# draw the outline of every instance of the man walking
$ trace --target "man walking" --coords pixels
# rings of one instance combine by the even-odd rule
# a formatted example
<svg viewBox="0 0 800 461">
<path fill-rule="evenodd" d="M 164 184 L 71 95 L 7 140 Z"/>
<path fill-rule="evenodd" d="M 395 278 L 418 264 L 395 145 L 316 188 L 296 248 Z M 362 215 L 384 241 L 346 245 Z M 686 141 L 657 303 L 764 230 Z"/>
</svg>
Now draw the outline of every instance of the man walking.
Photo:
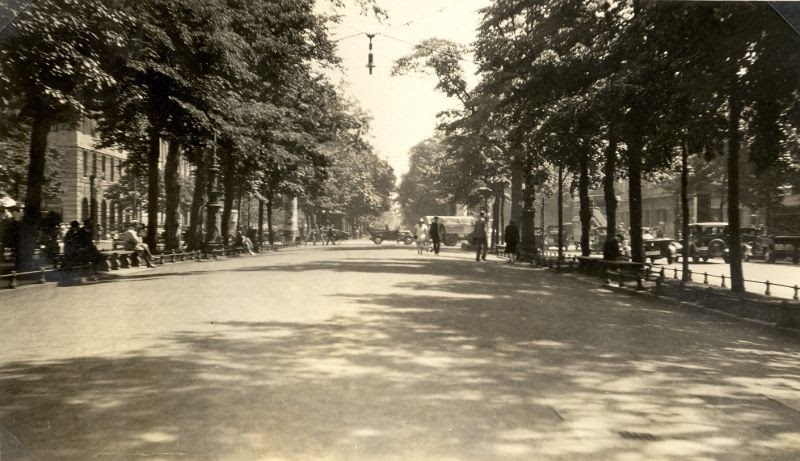
<svg viewBox="0 0 800 461">
<path fill-rule="evenodd" d="M 439 255 L 440 248 L 441 242 L 445 237 L 446 233 L 445 226 L 441 223 L 439 221 L 437 216 L 434 216 L 429 232 L 433 245 L 434 254 Z"/>
<path fill-rule="evenodd" d="M 487 248 L 488 245 L 487 232 L 486 213 L 482 210 L 475 224 L 473 234 L 473 241 L 476 248 L 476 261 L 486 260 Z"/>
</svg>

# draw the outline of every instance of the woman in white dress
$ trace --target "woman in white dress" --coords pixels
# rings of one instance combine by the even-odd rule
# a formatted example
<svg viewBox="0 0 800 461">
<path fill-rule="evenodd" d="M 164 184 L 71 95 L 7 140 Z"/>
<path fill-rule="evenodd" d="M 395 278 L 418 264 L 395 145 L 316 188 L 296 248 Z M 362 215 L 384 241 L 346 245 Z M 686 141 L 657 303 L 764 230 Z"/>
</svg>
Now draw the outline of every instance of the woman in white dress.
<svg viewBox="0 0 800 461">
<path fill-rule="evenodd" d="M 418 224 L 414 227 L 414 232 L 418 255 L 422 255 L 427 247 L 428 235 L 428 227 L 424 224 L 424 219 L 420 218 Z"/>
</svg>

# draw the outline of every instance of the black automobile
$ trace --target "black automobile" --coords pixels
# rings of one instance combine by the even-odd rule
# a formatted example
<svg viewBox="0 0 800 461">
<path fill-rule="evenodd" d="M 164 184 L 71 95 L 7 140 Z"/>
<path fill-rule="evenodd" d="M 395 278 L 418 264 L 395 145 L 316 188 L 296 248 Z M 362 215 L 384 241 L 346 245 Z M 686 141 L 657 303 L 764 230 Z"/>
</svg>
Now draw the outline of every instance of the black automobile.
<svg viewBox="0 0 800 461">
<path fill-rule="evenodd" d="M 723 258 L 727 263 L 728 259 L 728 239 L 729 235 L 727 222 L 704 222 L 689 225 L 689 245 L 688 254 L 696 264 L 702 259 L 705 262 L 712 258 Z M 755 229 L 742 227 L 739 232 L 742 237 L 742 259 L 747 262 L 752 253 L 752 243 L 755 233 Z"/>
<path fill-rule="evenodd" d="M 407 245 L 414 243 L 414 236 L 410 231 L 406 230 L 394 229 L 396 230 L 370 230 L 370 240 L 379 245 L 385 241 L 394 241 L 398 243 L 402 242 Z"/>
<path fill-rule="evenodd" d="M 800 263 L 800 235 L 773 235 L 775 236 L 762 237 L 759 241 L 759 251 L 766 262 L 771 263 L 784 259 L 791 259 L 794 265 Z"/>
</svg>

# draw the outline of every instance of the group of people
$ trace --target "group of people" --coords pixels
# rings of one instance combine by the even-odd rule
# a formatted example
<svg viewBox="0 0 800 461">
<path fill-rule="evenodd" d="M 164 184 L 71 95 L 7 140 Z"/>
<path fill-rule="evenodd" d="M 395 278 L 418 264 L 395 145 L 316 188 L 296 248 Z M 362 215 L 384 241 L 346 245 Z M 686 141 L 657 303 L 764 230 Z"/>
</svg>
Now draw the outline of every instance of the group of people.
<svg viewBox="0 0 800 461">
<path fill-rule="evenodd" d="M 418 255 L 422 255 L 426 250 L 439 255 L 441 244 L 446 235 L 446 229 L 437 216 L 434 216 L 429 228 L 421 217 L 413 232 L 417 248 Z M 476 261 L 485 261 L 488 249 L 488 223 L 485 211 L 481 211 L 475 222 L 472 234 L 472 239 L 476 252 Z M 517 245 L 520 240 L 520 233 L 516 222 L 512 219 L 505 229 L 504 236 L 506 247 L 506 252 L 509 257 L 509 264 L 513 264 L 516 258 Z"/>
<path fill-rule="evenodd" d="M 475 223 L 473 231 L 473 240 L 476 251 L 476 261 L 485 261 L 488 247 L 488 222 L 485 211 L 481 211 Z M 509 258 L 508 263 L 513 265 L 517 256 L 517 246 L 520 240 L 520 231 L 515 221 L 512 218 L 504 230 L 504 235 L 505 250 L 506 254 Z"/>
<path fill-rule="evenodd" d="M 426 251 L 435 253 L 435 255 L 439 255 L 441 244 L 446 234 L 445 226 L 439 220 L 438 216 L 434 216 L 432 221 L 430 227 L 427 226 L 424 219 L 420 218 L 418 223 L 413 232 L 417 248 L 418 255 L 422 255 Z"/>
<path fill-rule="evenodd" d="M 312 228 L 307 237 L 306 241 L 311 241 L 315 246 L 318 241 L 325 245 L 336 245 L 336 236 L 334 227 L 331 224 L 320 229 L 319 227 Z"/>
</svg>

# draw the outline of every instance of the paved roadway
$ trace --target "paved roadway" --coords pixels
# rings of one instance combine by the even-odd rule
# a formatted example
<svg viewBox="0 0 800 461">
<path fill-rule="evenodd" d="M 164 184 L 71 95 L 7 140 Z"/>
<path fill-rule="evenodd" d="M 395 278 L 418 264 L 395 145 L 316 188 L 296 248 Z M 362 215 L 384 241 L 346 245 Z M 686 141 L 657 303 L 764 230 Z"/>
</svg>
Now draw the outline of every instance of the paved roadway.
<svg viewBox="0 0 800 461">
<path fill-rule="evenodd" d="M 234 258 L 215 262 L 188 262 L 134 272 L 107 282 L 77 286 L 35 286 L 0 292 L 0 338 L 0 460 L 21 460 L 363 460 L 800 460 L 800 340 L 796 334 L 661 302 L 605 291 L 596 281 L 492 261 L 477 263 L 466 253 L 449 252 L 439 257 L 418 257 L 411 247 L 351 243 L 335 247 L 307 247 L 264 256 Z"/>
</svg>

